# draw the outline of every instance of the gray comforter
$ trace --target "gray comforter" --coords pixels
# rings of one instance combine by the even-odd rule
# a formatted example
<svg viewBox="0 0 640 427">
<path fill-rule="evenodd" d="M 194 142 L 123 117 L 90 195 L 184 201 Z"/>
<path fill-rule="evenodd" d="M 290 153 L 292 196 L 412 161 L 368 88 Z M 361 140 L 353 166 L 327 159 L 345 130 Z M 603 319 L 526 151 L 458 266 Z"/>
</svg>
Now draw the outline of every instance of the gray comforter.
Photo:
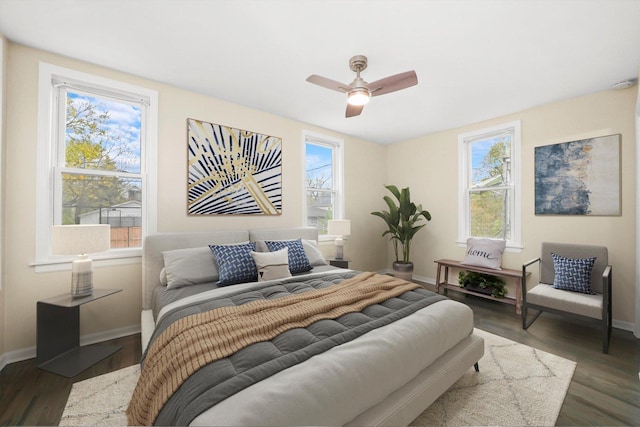
<svg viewBox="0 0 640 427">
<path fill-rule="evenodd" d="M 218 360 L 202 368 L 184 383 L 165 405 L 156 420 L 156 425 L 187 425 L 203 411 L 241 390 L 278 372 L 308 359 L 333 347 L 350 341 L 374 329 L 388 324 L 445 298 L 429 291 L 420 288 L 370 306 L 360 312 L 347 314 L 332 320 L 323 320 L 313 323 L 309 327 L 289 330 L 270 341 L 253 344 L 226 358 Z M 311 277 L 292 277 L 276 284 L 259 284 L 248 289 L 190 304 L 167 312 L 160 320 L 153 335 L 152 340 L 176 320 L 182 317 L 224 306 L 239 305 L 259 299 L 272 299 L 331 286 L 357 274 L 354 270 Z"/>
</svg>

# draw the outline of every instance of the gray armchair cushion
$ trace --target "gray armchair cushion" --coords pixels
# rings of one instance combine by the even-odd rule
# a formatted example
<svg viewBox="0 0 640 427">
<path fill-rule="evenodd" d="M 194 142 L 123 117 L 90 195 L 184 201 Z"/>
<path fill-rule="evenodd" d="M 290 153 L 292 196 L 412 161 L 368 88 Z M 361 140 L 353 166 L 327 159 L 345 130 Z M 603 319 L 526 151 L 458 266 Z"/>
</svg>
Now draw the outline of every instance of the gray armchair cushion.
<svg viewBox="0 0 640 427">
<path fill-rule="evenodd" d="M 602 319 L 603 299 L 601 294 L 592 295 L 555 289 L 552 285 L 544 284 L 539 284 L 527 292 L 527 303 L 533 304 L 596 319 Z"/>
</svg>

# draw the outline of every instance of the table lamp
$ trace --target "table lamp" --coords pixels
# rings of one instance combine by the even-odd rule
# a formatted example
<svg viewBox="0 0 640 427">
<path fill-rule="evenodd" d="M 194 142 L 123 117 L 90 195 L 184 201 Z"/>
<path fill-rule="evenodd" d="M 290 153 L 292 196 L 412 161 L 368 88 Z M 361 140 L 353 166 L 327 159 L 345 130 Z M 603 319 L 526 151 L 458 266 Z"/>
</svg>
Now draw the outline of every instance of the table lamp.
<svg viewBox="0 0 640 427">
<path fill-rule="evenodd" d="M 343 236 L 350 235 L 350 220 L 328 220 L 328 235 L 336 235 L 335 244 L 336 248 L 336 252 L 335 259 L 343 259 Z"/>
<path fill-rule="evenodd" d="M 93 276 L 92 259 L 87 254 L 91 253 L 104 252 L 110 248 L 110 225 L 88 224 L 84 225 L 54 225 L 52 229 L 51 242 L 52 255 L 78 255 L 77 259 L 72 261 L 72 271 L 71 292 L 72 298 L 77 298 L 91 295 L 93 291 Z"/>
</svg>

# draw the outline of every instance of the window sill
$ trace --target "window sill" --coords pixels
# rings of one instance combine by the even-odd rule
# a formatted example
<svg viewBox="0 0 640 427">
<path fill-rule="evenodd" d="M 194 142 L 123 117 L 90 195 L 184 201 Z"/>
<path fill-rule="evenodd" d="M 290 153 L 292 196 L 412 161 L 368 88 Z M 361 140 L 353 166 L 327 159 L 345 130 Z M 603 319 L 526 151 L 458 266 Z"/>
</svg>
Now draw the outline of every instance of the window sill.
<svg viewBox="0 0 640 427">
<path fill-rule="evenodd" d="M 113 254 L 97 255 L 92 258 L 94 268 L 106 267 L 119 265 L 140 264 L 142 256 L 140 249 L 135 249 Z M 33 261 L 28 265 L 35 268 L 35 273 L 41 273 L 60 271 L 71 271 L 71 262 L 77 257 L 57 257 L 46 259 Z"/>
<path fill-rule="evenodd" d="M 507 252 L 518 253 L 522 252 L 523 247 L 521 244 L 517 243 L 507 243 L 505 250 Z M 458 241 L 456 242 L 459 247 L 465 247 L 465 249 L 467 245 L 466 241 Z"/>
</svg>

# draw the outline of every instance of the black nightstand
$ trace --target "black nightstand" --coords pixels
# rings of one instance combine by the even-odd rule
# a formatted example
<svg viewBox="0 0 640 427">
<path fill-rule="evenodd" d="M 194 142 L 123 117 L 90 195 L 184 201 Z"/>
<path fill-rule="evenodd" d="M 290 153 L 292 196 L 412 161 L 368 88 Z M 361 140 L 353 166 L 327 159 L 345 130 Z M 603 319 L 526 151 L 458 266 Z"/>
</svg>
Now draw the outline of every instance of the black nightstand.
<svg viewBox="0 0 640 427">
<path fill-rule="evenodd" d="M 337 267 L 342 268 L 348 269 L 349 267 L 350 259 L 345 257 L 340 259 L 333 257 L 327 259 L 330 265 Z"/>
<path fill-rule="evenodd" d="M 121 346 L 80 346 L 80 322 L 79 309 L 81 305 L 122 291 L 122 289 L 94 289 L 92 295 L 80 298 L 73 298 L 70 293 L 63 294 L 37 302 L 37 351 L 36 364 L 40 368 L 67 377 L 73 377 L 103 359 L 120 350 Z"/>
</svg>

